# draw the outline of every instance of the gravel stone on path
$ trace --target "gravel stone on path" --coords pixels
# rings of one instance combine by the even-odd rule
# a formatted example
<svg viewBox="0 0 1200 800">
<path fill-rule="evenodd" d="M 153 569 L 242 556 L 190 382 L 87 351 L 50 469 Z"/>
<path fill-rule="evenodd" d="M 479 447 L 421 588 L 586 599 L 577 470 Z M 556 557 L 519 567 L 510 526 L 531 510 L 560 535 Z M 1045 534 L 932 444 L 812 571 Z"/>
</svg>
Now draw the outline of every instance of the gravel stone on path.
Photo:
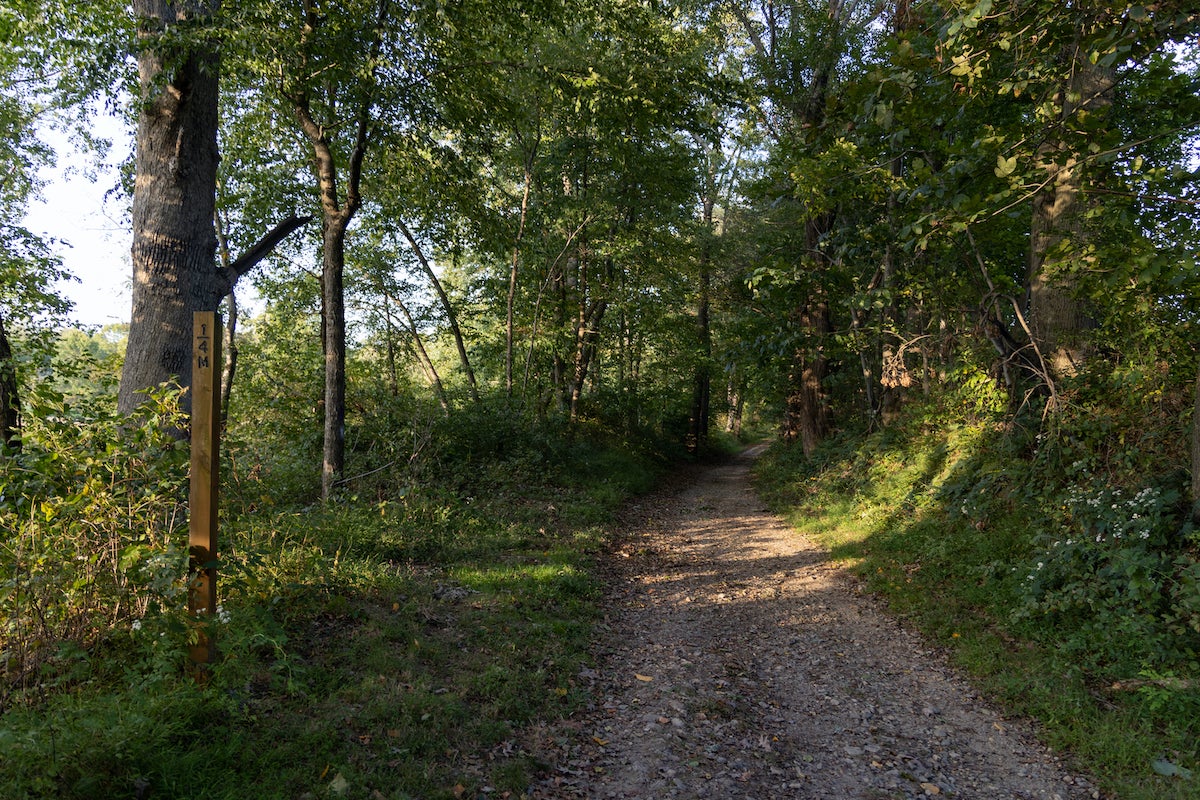
<svg viewBox="0 0 1200 800">
<path fill-rule="evenodd" d="M 855 798 L 881 800 L 938 797 L 959 798 L 1071 800 L 1102 797 L 1087 777 L 1072 773 L 1037 739 L 1024 721 L 1005 719 L 952 670 L 937 651 L 864 598 L 825 553 L 766 510 L 749 483 L 753 449 L 732 462 L 703 470 L 689 487 L 667 500 L 643 505 L 639 520 L 614 552 L 607 621 L 597 646 L 597 667 L 578 676 L 595 698 L 589 710 L 566 722 L 532 731 L 527 746 L 551 768 L 528 795 L 543 800 L 574 798 Z"/>
</svg>

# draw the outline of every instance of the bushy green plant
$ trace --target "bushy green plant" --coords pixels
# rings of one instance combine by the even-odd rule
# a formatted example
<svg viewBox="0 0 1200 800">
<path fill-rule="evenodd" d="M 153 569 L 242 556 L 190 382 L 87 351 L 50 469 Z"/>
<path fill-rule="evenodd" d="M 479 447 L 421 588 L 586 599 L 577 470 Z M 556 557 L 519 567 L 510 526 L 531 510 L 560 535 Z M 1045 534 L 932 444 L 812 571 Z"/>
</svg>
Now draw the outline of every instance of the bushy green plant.
<svg viewBox="0 0 1200 800">
<path fill-rule="evenodd" d="M 151 393 L 135 422 L 120 417 L 105 403 L 76 407 L 45 385 L 31 396 L 29 420 L 20 450 L 0 456 L 0 629 L 0 661 L 7 677 L 0 694 L 0 709 L 30 694 L 86 675 L 89 649 L 118 629 L 129 630 L 132 623 L 167 610 L 182 608 L 187 560 L 185 499 L 187 448 L 178 438 L 184 422 L 178 408 L 179 390 L 168 386 Z"/>
<path fill-rule="evenodd" d="M 1186 616 L 1193 587 L 1178 578 L 1190 574 L 1186 568 L 1176 573 L 1179 492 L 1148 486 L 1130 495 L 1121 489 L 1102 485 L 1085 488 L 1069 488 L 1052 533 L 1044 534 L 1027 567 L 1024 583 L 1027 614 L 1053 616 L 1067 634 L 1061 644 L 1070 650 L 1100 650 L 1091 657 L 1124 661 L 1137 656 L 1152 666 L 1194 656 L 1200 643 L 1196 636 L 1179 635 L 1166 620 Z"/>
</svg>

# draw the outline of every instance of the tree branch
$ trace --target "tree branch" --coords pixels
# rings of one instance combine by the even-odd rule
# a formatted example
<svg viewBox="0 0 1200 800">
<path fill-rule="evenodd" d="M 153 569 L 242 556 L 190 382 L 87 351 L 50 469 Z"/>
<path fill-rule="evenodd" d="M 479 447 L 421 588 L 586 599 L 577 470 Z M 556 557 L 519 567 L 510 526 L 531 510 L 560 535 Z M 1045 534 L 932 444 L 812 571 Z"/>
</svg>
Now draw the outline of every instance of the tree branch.
<svg viewBox="0 0 1200 800">
<path fill-rule="evenodd" d="M 313 219 L 312 215 L 301 216 L 293 215 L 266 234 L 246 252 L 227 266 L 218 270 L 217 284 L 219 299 L 230 293 L 239 279 L 270 254 L 276 246 L 292 233 Z"/>
</svg>

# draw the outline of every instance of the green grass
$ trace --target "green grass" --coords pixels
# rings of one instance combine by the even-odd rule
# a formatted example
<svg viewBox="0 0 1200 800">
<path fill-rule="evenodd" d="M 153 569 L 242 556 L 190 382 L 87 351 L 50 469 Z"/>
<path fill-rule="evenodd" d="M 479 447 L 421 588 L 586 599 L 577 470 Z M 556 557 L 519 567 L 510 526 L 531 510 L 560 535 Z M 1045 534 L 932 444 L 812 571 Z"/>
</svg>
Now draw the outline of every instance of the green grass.
<svg viewBox="0 0 1200 800">
<path fill-rule="evenodd" d="M 1032 601 L 1029 581 L 1048 539 L 1073 535 L 1063 496 L 1079 480 L 1064 479 L 1059 466 L 1040 457 L 1026 434 L 983 422 L 946 426 L 911 411 L 909 417 L 882 433 L 834 440 L 810 460 L 797 451 L 778 447 L 758 464 L 758 482 L 766 497 L 798 530 L 826 547 L 901 615 L 949 650 L 954 661 L 1010 711 L 1036 719 L 1050 745 L 1065 751 L 1107 791 L 1126 800 L 1200 797 L 1200 704 L 1197 631 L 1170 625 L 1167 611 L 1141 616 L 1121 613 L 1104 580 L 1123 588 L 1126 577 L 1099 570 L 1093 584 L 1081 583 L 1080 596 L 1095 610 L 1080 617 L 1079 611 L 1056 612 Z M 1171 518 L 1164 517 L 1175 564 L 1194 563 L 1195 550 L 1174 535 Z M 1101 476 L 1105 486 L 1124 480 L 1169 483 L 1174 477 L 1110 472 Z M 1184 590 L 1170 575 L 1159 575 L 1163 593 Z M 1159 774 L 1173 765 L 1193 772 L 1191 779 Z"/>
<path fill-rule="evenodd" d="M 412 488 L 383 503 L 232 516 L 223 525 L 222 603 L 229 619 L 217 628 L 221 658 L 202 687 L 186 670 L 186 631 L 170 613 L 144 619 L 139 630 L 112 631 L 102 646 L 75 656 L 75 680 L 44 688 L 29 704 L 10 707 L 0 718 L 0 796 L 11 798 L 167 797 L 172 798 L 446 798 L 477 795 L 485 787 L 520 795 L 542 767 L 522 741 L 529 724 L 567 716 L 584 698 L 575 678 L 585 665 L 600 594 L 591 564 L 619 502 L 653 482 L 653 468 L 615 451 L 591 452 L 581 447 L 565 481 L 549 469 L 534 482 L 528 470 L 508 485 L 491 469 L 486 485 L 469 492 Z"/>
</svg>

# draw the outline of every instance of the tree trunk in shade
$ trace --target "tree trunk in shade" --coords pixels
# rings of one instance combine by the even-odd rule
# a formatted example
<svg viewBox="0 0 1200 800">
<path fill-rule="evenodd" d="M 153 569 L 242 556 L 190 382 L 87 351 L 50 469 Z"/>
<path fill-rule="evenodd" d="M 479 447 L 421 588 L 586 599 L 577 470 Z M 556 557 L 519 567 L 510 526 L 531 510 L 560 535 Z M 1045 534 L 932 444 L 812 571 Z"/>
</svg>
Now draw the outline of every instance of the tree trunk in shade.
<svg viewBox="0 0 1200 800">
<path fill-rule="evenodd" d="M 1087 358 L 1089 347 L 1086 331 L 1095 326 L 1082 301 L 1078 296 L 1069 272 L 1060 270 L 1068 261 L 1055 254 L 1055 249 L 1066 240 L 1075 239 L 1070 249 L 1081 250 L 1083 209 L 1079 204 L 1083 183 L 1082 166 L 1075 154 L 1062 141 L 1050 141 L 1038 150 L 1046 178 L 1045 187 L 1033 200 L 1028 271 L 1029 295 L 1029 322 L 1032 334 L 1051 371 L 1057 376 L 1074 374 Z M 1110 94 L 1114 81 L 1112 72 L 1091 63 L 1084 53 L 1077 53 L 1073 58 L 1075 69 L 1062 92 L 1060 121 L 1064 127 L 1084 113 L 1097 114 L 1111 104 Z"/>
</svg>

